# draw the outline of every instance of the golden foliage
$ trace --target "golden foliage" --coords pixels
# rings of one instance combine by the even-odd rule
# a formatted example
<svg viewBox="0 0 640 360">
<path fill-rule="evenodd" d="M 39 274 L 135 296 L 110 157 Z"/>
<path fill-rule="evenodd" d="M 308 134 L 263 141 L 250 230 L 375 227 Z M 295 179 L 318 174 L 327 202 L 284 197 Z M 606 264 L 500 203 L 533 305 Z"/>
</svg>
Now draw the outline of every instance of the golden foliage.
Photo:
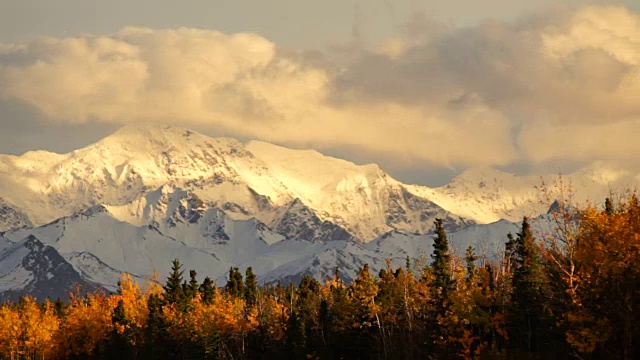
<svg viewBox="0 0 640 360">
<path fill-rule="evenodd" d="M 5 358 L 39 358 L 43 359 L 51 357 L 54 354 L 55 346 L 54 336 L 58 330 L 59 326 L 59 320 L 54 311 L 50 302 L 46 302 L 42 310 L 33 297 L 26 297 L 18 306 L 13 308 L 7 305 L 0 307 L 0 354 Z"/>
<path fill-rule="evenodd" d="M 575 307 L 568 313 L 567 320 L 570 325 L 566 335 L 568 343 L 581 353 L 592 353 L 599 344 L 607 342 L 612 335 L 610 329 L 617 328 L 624 334 L 630 334 L 635 325 L 630 323 L 635 309 L 636 300 L 640 295 L 637 284 L 640 277 L 640 216 L 640 206 L 636 197 L 632 196 L 625 201 L 619 204 L 615 210 L 608 212 L 589 207 L 581 212 L 580 224 L 575 253 L 575 260 L 578 271 L 578 288 L 576 295 Z"/>
<path fill-rule="evenodd" d="M 89 355 L 98 347 L 99 343 L 106 340 L 109 333 L 113 330 L 112 321 L 112 311 L 117 306 L 118 300 L 116 297 L 106 295 L 102 293 L 90 294 L 85 298 L 77 297 L 72 297 L 70 304 L 57 335 L 58 352 L 64 357 L 84 355 Z"/>
<path fill-rule="evenodd" d="M 191 302 L 190 311 L 186 312 L 179 311 L 175 306 L 169 305 L 164 308 L 165 317 L 169 325 L 169 331 L 172 337 L 186 341 L 191 341 L 198 342 L 203 341 L 215 335 L 228 336 L 241 336 L 255 329 L 257 325 L 256 317 L 258 312 L 254 309 L 248 309 L 245 312 L 245 304 L 243 300 L 225 295 L 220 295 L 215 297 L 212 303 L 207 304 L 202 301 L 200 296 L 196 296 Z"/>
</svg>

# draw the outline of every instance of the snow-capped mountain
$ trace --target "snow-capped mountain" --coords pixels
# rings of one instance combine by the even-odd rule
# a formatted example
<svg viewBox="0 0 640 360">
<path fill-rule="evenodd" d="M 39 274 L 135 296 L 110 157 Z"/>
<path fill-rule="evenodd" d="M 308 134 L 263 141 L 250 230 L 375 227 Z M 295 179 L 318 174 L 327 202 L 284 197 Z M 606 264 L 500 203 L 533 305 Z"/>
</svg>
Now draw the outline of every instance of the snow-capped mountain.
<svg viewBox="0 0 640 360">
<path fill-rule="evenodd" d="M 324 156 L 314 151 L 292 150 L 265 143 L 251 142 L 245 145 L 233 139 L 211 138 L 188 130 L 163 126 L 136 125 L 126 127 L 93 145 L 64 155 L 53 154 L 40 151 L 28 153 L 22 156 L 0 156 L 0 196 L 26 214 L 30 223 L 40 225 L 99 204 L 122 207 L 161 187 L 168 185 L 191 191 L 205 203 L 220 208 L 235 219 L 255 218 L 269 225 L 286 229 L 288 235 L 309 229 L 292 231 L 292 223 L 285 223 L 293 217 L 286 212 L 294 205 L 303 208 L 310 213 L 298 219 L 321 225 L 327 221 L 346 231 L 343 236 L 352 236 L 362 241 L 368 241 L 390 230 L 426 232 L 436 216 L 444 218 L 451 229 L 473 222 L 451 213 L 392 178 L 376 165 L 359 166 L 343 160 Z M 327 224 L 318 236 L 326 236 Z"/>
<path fill-rule="evenodd" d="M 156 211 L 155 216 L 137 220 L 137 224 L 121 221 L 107 207 L 98 205 L 80 213 L 34 228 L 20 228 L 2 234 L 8 248 L 17 247 L 27 238 L 59 254 L 60 260 L 71 267 L 83 280 L 114 291 L 120 274 L 126 272 L 143 282 L 157 272 L 163 277 L 169 273 L 172 258 L 179 258 L 187 268 L 212 277 L 222 286 L 231 265 L 245 269 L 251 265 L 262 283 L 296 281 L 306 274 L 321 279 L 332 277 L 337 266 L 344 280 L 354 279 L 359 268 L 366 263 L 375 271 L 385 268 L 387 259 L 391 259 L 394 266 L 404 265 L 407 256 L 413 259 L 429 259 L 433 243 L 431 233 L 422 235 L 397 231 L 392 231 L 368 243 L 340 239 L 325 241 L 286 238 L 256 219 L 234 220 L 217 208 L 200 209 L 192 213 L 182 206 L 194 198 L 180 188 L 163 194 L 161 204 L 184 204 L 176 206 L 166 206 L 164 212 Z M 450 234 L 453 250 L 462 253 L 469 244 L 488 254 L 494 254 L 504 242 L 507 232 L 517 232 L 517 224 L 504 221 L 487 225 L 473 225 Z M 0 260 L 0 266 L 17 267 Z M 148 198 L 157 197 L 156 193 Z"/>
<path fill-rule="evenodd" d="M 25 226 L 32 226 L 32 225 L 28 217 L 15 207 L 9 204 L 0 197 L 0 231 L 8 230 Z"/>
<path fill-rule="evenodd" d="M 454 178 L 446 185 L 436 188 L 431 188 L 420 186 L 407 186 L 408 190 L 418 196 L 429 199 L 447 211 L 480 224 L 485 224 L 501 220 L 520 221 L 523 216 L 535 217 L 546 212 L 553 201 L 561 198 L 574 203 L 584 205 L 588 202 L 601 205 L 606 197 L 635 191 L 640 183 L 640 175 L 601 161 L 597 161 L 572 173 L 565 174 L 517 175 L 486 167 L 470 168 Z"/>
<path fill-rule="evenodd" d="M 53 300 L 57 298 L 65 299 L 73 291 L 75 286 L 80 286 L 82 291 L 93 291 L 99 287 L 86 280 L 52 247 L 44 244 L 31 235 L 15 243 L 0 237 L 0 301 L 17 301 L 20 297 L 28 294 L 42 300 L 49 298 Z"/>
<path fill-rule="evenodd" d="M 375 271 L 384 267 L 388 258 L 397 266 L 403 265 L 407 256 L 428 261 L 432 245 L 430 230 L 436 217 L 444 219 L 454 250 L 462 252 L 469 245 L 490 256 L 501 250 L 507 232 L 515 232 L 523 215 L 535 217 L 546 212 L 554 197 L 560 196 L 557 186 L 549 186 L 548 198 L 541 197 L 540 176 L 519 176 L 488 168 L 469 169 L 439 189 L 400 183 L 374 164 L 361 166 L 309 150 L 294 150 L 254 140 L 245 144 L 233 139 L 211 138 L 186 129 L 164 126 L 136 125 L 123 128 L 94 144 L 64 155 L 38 151 L 18 156 L 0 155 L 0 229 L 2 237 L 0 264 L 0 292 L 13 296 L 20 291 L 34 291 L 59 281 L 62 290 L 78 279 L 92 286 L 114 290 L 121 272 L 127 272 L 144 282 L 155 271 L 166 277 L 173 258 L 178 258 L 189 268 L 223 282 L 230 266 L 252 267 L 262 282 L 293 281 L 308 273 L 318 278 L 332 276 L 338 266 L 344 279 L 351 279 L 365 262 Z M 635 174 L 597 163 L 562 178 L 565 197 L 570 183 L 577 199 L 603 199 L 612 190 L 630 188 L 638 181 Z M 29 270 L 34 258 L 48 272 Z M 547 183 L 556 181 L 554 176 L 547 176 Z"/>
</svg>

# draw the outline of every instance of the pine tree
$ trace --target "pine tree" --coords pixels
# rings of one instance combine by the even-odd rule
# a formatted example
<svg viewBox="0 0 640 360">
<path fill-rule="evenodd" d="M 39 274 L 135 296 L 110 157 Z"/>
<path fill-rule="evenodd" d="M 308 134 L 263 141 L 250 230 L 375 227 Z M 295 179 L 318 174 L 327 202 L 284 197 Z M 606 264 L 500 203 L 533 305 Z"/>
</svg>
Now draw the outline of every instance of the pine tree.
<svg viewBox="0 0 640 360">
<path fill-rule="evenodd" d="M 167 331 L 167 325 L 164 319 L 163 310 L 164 302 L 162 298 L 156 294 L 150 294 L 147 300 L 147 305 L 148 313 L 147 324 L 145 328 L 145 346 L 144 359 L 160 359 L 165 358 L 172 347 Z M 178 347 L 174 345 L 173 348 Z"/>
<path fill-rule="evenodd" d="M 248 267 L 245 272 L 244 298 L 248 306 L 255 306 L 256 302 L 258 291 L 256 276 L 252 271 L 252 267 Z"/>
<path fill-rule="evenodd" d="M 206 276 L 199 288 L 199 292 L 200 292 L 202 297 L 202 301 L 206 304 L 210 304 L 213 301 L 215 293 L 215 290 L 213 282 L 210 277 Z"/>
<path fill-rule="evenodd" d="M 109 353 L 114 357 L 122 358 L 126 359 L 133 358 L 133 349 L 127 339 L 128 322 L 126 314 L 123 300 L 119 300 L 118 304 L 112 313 L 112 321 L 114 328 L 112 335 L 111 345 L 109 348 Z"/>
<path fill-rule="evenodd" d="M 434 250 L 432 256 L 433 262 L 431 266 L 433 270 L 434 280 L 434 288 L 441 289 L 442 293 L 446 293 L 451 281 L 451 270 L 450 272 L 451 261 L 449 251 L 449 246 L 445 229 L 444 228 L 442 219 L 438 218 L 434 221 L 436 237 L 434 239 Z"/>
<path fill-rule="evenodd" d="M 244 296 L 244 284 L 242 275 L 237 267 L 231 267 L 229 273 L 229 278 L 225 287 L 225 289 L 229 295 L 241 298 Z"/>
<path fill-rule="evenodd" d="M 512 290 L 510 320 L 510 336 L 514 345 L 531 354 L 540 350 L 540 336 L 541 328 L 544 324 L 543 288 L 544 276 L 541 258 L 539 249 L 532 234 L 528 218 L 524 216 L 521 231 L 517 235 L 515 242 L 512 284 Z"/>
<path fill-rule="evenodd" d="M 65 305 L 63 301 L 59 298 L 58 297 L 54 303 L 54 310 L 57 316 L 61 318 L 64 317 L 65 313 Z"/>
<path fill-rule="evenodd" d="M 190 278 L 189 283 L 184 286 L 184 290 L 185 296 L 188 300 L 190 300 L 194 298 L 198 292 L 199 288 L 199 285 L 196 278 L 197 274 L 195 270 L 190 270 L 189 274 Z"/>
<path fill-rule="evenodd" d="M 467 271 L 467 281 L 470 282 L 473 277 L 474 276 L 476 267 L 475 262 L 478 258 L 475 253 L 473 246 L 469 246 L 466 251 L 465 254 L 465 260 Z"/>
<path fill-rule="evenodd" d="M 180 305 L 184 302 L 185 296 L 182 285 L 183 281 L 183 273 L 182 266 L 179 260 L 175 259 L 172 264 L 172 271 L 164 287 L 165 293 L 165 300 L 170 304 L 176 304 Z"/>
<path fill-rule="evenodd" d="M 610 198 L 608 196 L 605 200 L 605 213 L 609 215 L 613 214 L 614 213 L 614 209 L 613 204 Z"/>
</svg>

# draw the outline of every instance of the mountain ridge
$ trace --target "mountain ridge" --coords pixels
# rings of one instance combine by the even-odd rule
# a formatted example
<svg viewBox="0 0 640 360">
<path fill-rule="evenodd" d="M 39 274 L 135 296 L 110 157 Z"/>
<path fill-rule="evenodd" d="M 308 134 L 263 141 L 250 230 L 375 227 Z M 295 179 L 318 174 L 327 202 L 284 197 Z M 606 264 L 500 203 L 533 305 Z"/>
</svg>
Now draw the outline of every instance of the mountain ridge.
<svg viewBox="0 0 640 360">
<path fill-rule="evenodd" d="M 440 208 L 427 199 L 418 204 L 404 201 L 405 185 L 392 178 L 376 165 L 359 166 L 344 160 L 324 156 L 315 151 L 293 150 L 258 142 L 251 142 L 246 146 L 236 140 L 227 138 L 210 138 L 190 130 L 165 126 L 155 127 L 145 126 L 126 126 L 92 145 L 63 155 L 55 155 L 57 162 L 53 165 L 49 160 L 50 156 L 42 152 L 29 154 L 25 159 L 0 157 L 0 195 L 25 213 L 33 225 L 39 225 L 98 204 L 123 206 L 165 185 L 178 186 L 194 192 L 205 202 L 218 206 L 237 218 L 254 217 L 269 224 L 277 214 L 277 209 L 298 199 L 314 212 L 320 220 L 332 222 L 346 230 L 362 241 L 368 241 L 389 230 L 397 228 L 413 231 L 425 231 L 418 222 L 428 213 L 450 218 L 450 224 L 470 222 Z M 38 156 L 44 157 L 46 164 L 38 165 Z M 394 214 L 401 213 L 406 215 L 387 221 Z"/>
<path fill-rule="evenodd" d="M 314 150 L 294 150 L 263 142 L 251 141 L 245 144 L 231 138 L 211 138 L 190 130 L 167 126 L 134 125 L 125 127 L 92 145 L 64 154 L 29 152 L 20 157 L 0 155 L 0 238 L 8 247 L 31 237 L 56 252 L 71 272 L 60 273 L 59 280 L 78 278 L 92 286 L 116 290 L 118 276 L 128 272 L 144 283 L 156 269 L 163 276 L 168 273 L 171 259 L 178 258 L 188 267 L 223 282 L 229 267 L 253 268 L 263 282 L 296 281 L 306 273 L 320 279 L 333 274 L 337 266 L 345 280 L 352 279 L 363 264 L 368 263 L 374 272 L 384 268 L 388 258 L 397 266 L 403 265 L 407 257 L 428 261 L 432 243 L 431 227 L 435 218 L 442 218 L 450 235 L 452 248 L 458 253 L 473 245 L 486 254 L 498 253 L 508 231 L 517 232 L 517 223 L 525 214 L 545 224 L 550 220 L 544 217 L 554 200 L 571 195 L 565 183 L 575 183 L 575 190 L 587 193 L 579 199 L 604 199 L 612 185 L 621 186 L 637 180 L 632 172 L 597 163 L 550 182 L 546 198 L 541 200 L 540 177 L 520 176 L 487 167 L 468 169 L 444 186 L 434 188 L 401 183 L 375 164 L 357 165 L 346 160 L 325 156 Z M 0 292 L 13 297 L 28 285 L 0 283 Z M 42 264 L 51 264 L 44 251 L 30 254 Z M 16 261 L 0 261 L 0 272 L 15 268 Z M 33 277 L 26 268 L 20 267 L 17 271 Z"/>
</svg>

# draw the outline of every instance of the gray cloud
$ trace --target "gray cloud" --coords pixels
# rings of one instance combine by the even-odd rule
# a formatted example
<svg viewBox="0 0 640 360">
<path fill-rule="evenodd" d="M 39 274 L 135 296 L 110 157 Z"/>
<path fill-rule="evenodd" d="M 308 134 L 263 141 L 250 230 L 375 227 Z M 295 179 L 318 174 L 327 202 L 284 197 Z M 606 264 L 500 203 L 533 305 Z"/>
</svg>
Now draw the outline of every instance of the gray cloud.
<svg viewBox="0 0 640 360">
<path fill-rule="evenodd" d="M 107 130 L 129 122 L 153 121 L 194 127 L 205 132 L 265 140 L 295 147 L 312 147 L 357 159 L 376 160 L 406 174 L 420 166 L 456 169 L 479 164 L 520 168 L 548 163 L 608 159 L 634 162 L 632 154 L 640 149 L 632 134 L 640 128 L 640 15 L 624 7 L 587 6 L 538 12 L 513 22 L 487 21 L 469 27 L 459 28 L 433 21 L 423 13 L 411 18 L 398 36 L 390 37 L 367 49 L 356 41 L 323 50 L 300 52 L 278 48 L 273 42 L 253 33 L 225 34 L 217 31 L 187 28 L 163 30 L 130 27 L 108 36 L 93 35 L 44 38 L 20 45 L 0 44 L 0 96 L 5 104 L 19 102 L 23 107 L 37 111 L 40 124 L 61 129 L 82 129 L 97 123 Z M 0 121 L 7 124 L 15 120 L 5 117 Z"/>
</svg>

